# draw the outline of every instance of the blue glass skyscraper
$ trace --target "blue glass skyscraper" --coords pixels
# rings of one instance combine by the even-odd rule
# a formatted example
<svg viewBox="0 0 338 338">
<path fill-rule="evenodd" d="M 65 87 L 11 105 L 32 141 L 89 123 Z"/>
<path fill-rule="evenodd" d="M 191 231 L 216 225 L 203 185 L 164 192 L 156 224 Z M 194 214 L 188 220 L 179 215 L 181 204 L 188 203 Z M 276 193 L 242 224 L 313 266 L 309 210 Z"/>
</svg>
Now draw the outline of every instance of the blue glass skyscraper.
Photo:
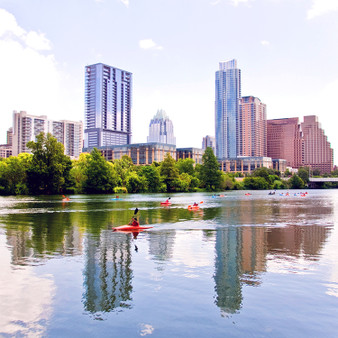
<svg viewBox="0 0 338 338">
<path fill-rule="evenodd" d="M 216 73 L 215 88 L 215 126 L 216 148 L 216 155 L 219 160 L 230 158 L 236 158 L 238 154 L 238 123 L 241 94 L 241 71 L 237 67 L 237 60 L 234 59 L 229 61 L 219 63 L 219 69 Z"/>
</svg>

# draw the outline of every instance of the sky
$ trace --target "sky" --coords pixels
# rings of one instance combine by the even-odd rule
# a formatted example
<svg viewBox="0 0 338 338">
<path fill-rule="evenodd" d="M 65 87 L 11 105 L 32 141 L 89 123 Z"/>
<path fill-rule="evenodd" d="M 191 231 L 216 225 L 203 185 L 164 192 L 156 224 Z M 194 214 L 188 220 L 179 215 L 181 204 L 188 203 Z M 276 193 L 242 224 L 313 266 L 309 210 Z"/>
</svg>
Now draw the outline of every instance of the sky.
<svg viewBox="0 0 338 338">
<path fill-rule="evenodd" d="M 215 74 L 221 61 L 236 59 L 242 75 L 242 96 L 254 95 L 267 105 L 267 119 L 299 117 L 301 122 L 304 115 L 316 115 L 334 150 L 338 149 L 337 127 L 338 123 L 338 105 L 334 103 L 338 95 L 338 0 L 47 0 L 0 0 L 0 143 L 6 143 L 6 132 L 12 124 L 14 110 L 36 115 L 47 115 L 49 119 L 84 121 L 84 68 L 88 65 L 101 62 L 133 73 L 132 143 L 147 142 L 150 121 L 159 109 L 164 109 L 172 121 L 178 147 L 202 147 L 202 137 L 215 134 L 214 108 L 215 102 Z M 338 156 L 335 152 L 335 165 Z"/>
</svg>

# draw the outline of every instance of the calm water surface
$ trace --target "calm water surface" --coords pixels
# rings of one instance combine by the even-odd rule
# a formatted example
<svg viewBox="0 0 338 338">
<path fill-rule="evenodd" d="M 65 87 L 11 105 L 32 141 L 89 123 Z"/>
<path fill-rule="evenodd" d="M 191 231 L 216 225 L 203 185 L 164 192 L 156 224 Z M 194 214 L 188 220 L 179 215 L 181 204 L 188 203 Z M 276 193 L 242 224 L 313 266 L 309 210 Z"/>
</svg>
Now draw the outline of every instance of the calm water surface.
<svg viewBox="0 0 338 338">
<path fill-rule="evenodd" d="M 101 195 L 91 196 L 77 195 L 71 197 L 71 202 L 62 202 L 60 197 L 0 197 L 0 337 L 63 337 L 324 337 L 338 337 L 338 190 L 309 190 L 307 196 L 301 196 L 298 191 L 289 191 L 289 196 L 276 194 L 270 197 L 266 191 L 254 191 L 249 197 L 243 192 L 227 192 L 224 197 L 214 197 L 210 194 L 171 194 L 172 206 L 164 207 L 159 204 L 168 196 L 156 194 L 125 195 L 122 200 L 113 200 L 113 196 Z M 128 223 L 136 207 L 139 208 L 140 224 L 154 227 L 138 234 L 113 232 L 112 227 Z M 202 202 L 198 211 L 189 211 L 186 207 L 194 202 Z"/>
</svg>

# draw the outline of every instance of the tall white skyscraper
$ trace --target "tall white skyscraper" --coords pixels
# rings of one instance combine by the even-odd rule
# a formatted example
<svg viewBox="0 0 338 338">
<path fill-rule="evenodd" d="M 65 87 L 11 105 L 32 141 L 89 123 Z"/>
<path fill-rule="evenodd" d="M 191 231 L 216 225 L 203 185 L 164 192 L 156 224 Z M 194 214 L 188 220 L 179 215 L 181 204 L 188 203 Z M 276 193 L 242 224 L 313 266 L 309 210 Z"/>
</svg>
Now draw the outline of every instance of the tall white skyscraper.
<svg viewBox="0 0 338 338">
<path fill-rule="evenodd" d="M 131 119 L 132 97 L 132 73 L 100 63 L 92 65 L 86 66 L 85 71 L 85 124 L 84 137 L 85 135 L 84 147 L 88 149 L 104 146 L 130 144 L 131 142 Z"/>
<path fill-rule="evenodd" d="M 60 121 L 48 120 L 47 116 L 37 116 L 29 114 L 23 111 L 19 112 L 13 111 L 13 128 L 12 143 L 13 141 L 12 150 L 13 156 L 16 156 L 21 153 L 28 153 L 31 151 L 27 147 L 27 142 L 36 140 L 36 136 L 42 132 L 52 134 L 58 141 L 64 145 L 65 149 L 65 154 L 73 158 L 78 158 L 82 151 L 83 143 L 83 123 L 80 121 L 74 121 L 62 120 Z"/>
<path fill-rule="evenodd" d="M 241 96 L 241 71 L 237 67 L 237 61 L 234 59 L 229 61 L 219 63 L 219 69 L 216 73 L 215 90 L 215 126 L 216 148 L 216 155 L 218 159 L 236 158 L 238 154 L 238 136 L 239 138 L 238 128 L 239 108 Z"/>
<path fill-rule="evenodd" d="M 176 139 L 174 135 L 173 126 L 172 122 L 166 114 L 164 110 L 158 110 L 157 113 L 151 121 L 149 125 L 149 135 L 147 139 L 148 142 L 155 142 L 169 144 L 176 145 Z"/>
</svg>

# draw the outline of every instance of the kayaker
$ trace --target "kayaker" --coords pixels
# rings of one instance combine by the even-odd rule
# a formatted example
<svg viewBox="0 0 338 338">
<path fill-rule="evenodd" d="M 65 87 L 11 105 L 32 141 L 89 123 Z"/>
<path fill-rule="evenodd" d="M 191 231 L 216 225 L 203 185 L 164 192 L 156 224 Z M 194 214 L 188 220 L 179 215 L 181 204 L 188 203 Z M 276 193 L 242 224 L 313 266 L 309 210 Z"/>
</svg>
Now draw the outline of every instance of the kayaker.
<svg viewBox="0 0 338 338">
<path fill-rule="evenodd" d="M 130 226 L 138 227 L 139 225 L 139 221 L 138 223 L 137 217 L 133 217 L 131 221 L 129 223 Z"/>
<path fill-rule="evenodd" d="M 198 203 L 194 202 L 193 206 L 198 206 Z"/>
</svg>

